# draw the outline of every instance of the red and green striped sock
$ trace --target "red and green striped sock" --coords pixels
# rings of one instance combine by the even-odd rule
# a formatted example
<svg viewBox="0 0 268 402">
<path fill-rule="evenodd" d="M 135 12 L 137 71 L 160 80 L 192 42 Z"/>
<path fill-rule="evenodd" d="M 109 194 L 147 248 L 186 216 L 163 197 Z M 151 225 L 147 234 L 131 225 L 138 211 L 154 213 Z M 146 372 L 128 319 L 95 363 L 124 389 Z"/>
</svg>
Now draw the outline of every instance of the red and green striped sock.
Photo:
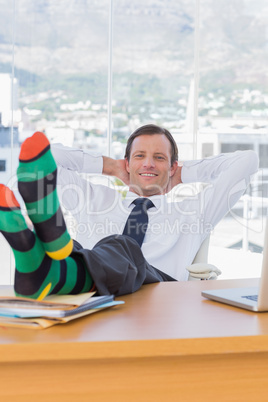
<svg viewBox="0 0 268 402">
<path fill-rule="evenodd" d="M 14 254 L 15 260 L 15 293 L 20 296 L 24 296 L 34 298 L 38 298 L 50 284 L 50 294 L 76 294 L 86 292 L 90 290 L 92 286 L 92 280 L 87 270 L 78 256 L 72 257 L 70 256 L 60 261 L 51 259 L 46 253 L 44 249 L 43 244 L 38 238 L 35 233 L 28 228 L 21 212 L 20 206 L 11 190 L 2 184 L 0 184 L 0 230 L 10 245 Z"/>
<path fill-rule="evenodd" d="M 26 206 L 30 218 L 34 225 L 36 233 L 43 244 L 46 252 L 52 259 L 60 260 L 66 258 L 71 252 L 73 247 L 73 243 L 68 232 L 59 203 L 56 187 L 57 171 L 57 167 L 50 149 L 50 144 L 46 136 L 43 133 L 37 132 L 34 135 L 26 139 L 22 145 L 19 157 L 19 165 L 17 170 L 18 182 L 18 187 Z"/>
</svg>

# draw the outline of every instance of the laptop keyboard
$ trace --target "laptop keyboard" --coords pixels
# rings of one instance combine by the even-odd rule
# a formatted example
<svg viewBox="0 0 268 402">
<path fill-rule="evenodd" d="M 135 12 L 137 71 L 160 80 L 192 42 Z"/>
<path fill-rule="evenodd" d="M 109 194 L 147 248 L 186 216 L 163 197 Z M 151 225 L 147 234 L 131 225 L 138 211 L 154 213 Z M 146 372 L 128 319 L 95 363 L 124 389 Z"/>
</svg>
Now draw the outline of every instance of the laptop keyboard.
<svg viewBox="0 0 268 402">
<path fill-rule="evenodd" d="M 258 295 L 250 295 L 248 296 L 242 296 L 242 298 L 244 298 L 254 301 L 258 301 Z"/>
</svg>

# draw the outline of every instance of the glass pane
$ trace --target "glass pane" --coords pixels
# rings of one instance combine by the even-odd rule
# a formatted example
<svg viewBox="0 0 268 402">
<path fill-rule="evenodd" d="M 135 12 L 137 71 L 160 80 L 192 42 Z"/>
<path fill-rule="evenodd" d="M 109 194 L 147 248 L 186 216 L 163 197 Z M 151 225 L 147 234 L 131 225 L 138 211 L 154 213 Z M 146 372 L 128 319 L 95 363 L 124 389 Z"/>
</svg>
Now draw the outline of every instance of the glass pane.
<svg viewBox="0 0 268 402">
<path fill-rule="evenodd" d="M 262 217 L 266 210 L 267 198 L 262 196 L 267 194 L 267 183 L 262 177 L 268 174 L 267 133 L 268 100 L 267 49 L 267 31 L 268 15 L 267 0 L 238 0 L 234 1 L 218 0 L 200 0 L 200 74 L 198 156 L 202 157 L 208 143 L 213 145 L 213 152 L 209 148 L 210 153 L 215 155 L 221 152 L 232 152 L 239 150 L 253 149 L 259 154 L 261 170 L 247 190 L 247 194 L 235 207 L 216 228 L 211 241 L 212 245 L 220 248 L 225 247 L 231 252 L 225 252 L 225 257 L 221 257 L 218 250 L 218 257 L 227 260 L 225 269 L 233 271 L 232 275 L 239 277 L 247 274 L 247 265 L 249 277 L 259 275 L 260 265 L 252 262 L 249 250 L 258 253 L 262 250 L 264 231 L 264 223 Z M 233 264 L 237 257 L 231 257 L 232 249 L 243 249 L 244 253 L 239 263 Z"/>
<path fill-rule="evenodd" d="M 189 129 L 189 117 L 191 113 L 188 109 L 190 88 L 193 77 L 194 43 L 194 11 L 195 1 L 191 0 L 147 2 L 136 0 L 129 2 L 115 0 L 114 6 L 113 89 L 113 139 L 112 154 L 117 158 L 122 157 L 126 140 L 133 130 L 144 124 L 153 123 L 163 126 L 171 131 L 178 143 L 181 159 L 187 159 L 192 157 L 192 134 Z"/>
<path fill-rule="evenodd" d="M 230 152 L 234 152 L 238 150 L 253 150 L 254 148 L 254 144 L 235 143 L 234 143 L 222 143 L 221 146 L 221 152 L 226 153 Z"/>
<path fill-rule="evenodd" d="M 12 122 L 13 94 L 13 90 L 16 90 L 13 85 L 12 71 L 13 27 L 13 17 L 14 15 L 13 4 L 6 0 L 2 0 L 0 3 L 1 8 L 0 17 L 0 183 L 7 184 L 14 171 L 13 166 L 13 155 L 11 146 L 13 137 L 16 144 L 18 141 L 18 130 L 17 126 L 13 127 Z M 9 284 L 11 279 L 10 265 L 13 257 L 9 247 L 1 233 L 0 236 L 0 247 L 1 259 L 0 280 L 0 284 Z M 17 108 L 17 105 L 13 105 Z"/>
<path fill-rule="evenodd" d="M 104 0 L 89 2 L 79 0 L 71 3 L 46 1 L 38 2 L 28 2 L 18 1 L 17 14 L 15 63 L 16 75 L 19 79 L 20 91 L 20 105 L 22 112 L 22 119 L 21 140 L 36 130 L 44 131 L 52 142 L 61 142 L 67 145 L 96 149 L 101 151 L 106 150 L 107 108 L 107 76 L 108 24 L 109 0 Z"/>
<path fill-rule="evenodd" d="M 268 169 L 268 144 L 262 144 L 260 145 L 259 146 L 259 152 L 260 164 L 260 168 Z"/>
<path fill-rule="evenodd" d="M 1 54 L 0 73 L 0 112 L 2 112 L 2 120 L 0 140 L 0 181 L 8 184 L 11 188 L 16 189 L 16 170 L 18 162 L 19 146 L 23 140 L 37 131 L 43 131 L 52 142 L 60 142 L 66 145 L 92 149 L 93 151 L 107 153 L 107 83 L 109 0 L 88 1 L 78 0 L 71 2 L 43 0 L 35 2 L 26 0 L 17 0 L 13 2 L 0 0 L 1 9 L 0 18 L 0 50 Z M 10 257 L 3 268 L 2 262 L 0 276 L 5 272 L 9 276 Z M 11 167 L 11 124 L 13 124 L 13 132 L 12 169 Z M 1 236 L 0 245 L 2 250 L 4 241 Z M 9 255 L 5 248 L 2 255 Z M 14 68 L 14 83 L 11 75 Z M 4 284 L 5 280 L 0 277 L 0 282 Z"/>
</svg>

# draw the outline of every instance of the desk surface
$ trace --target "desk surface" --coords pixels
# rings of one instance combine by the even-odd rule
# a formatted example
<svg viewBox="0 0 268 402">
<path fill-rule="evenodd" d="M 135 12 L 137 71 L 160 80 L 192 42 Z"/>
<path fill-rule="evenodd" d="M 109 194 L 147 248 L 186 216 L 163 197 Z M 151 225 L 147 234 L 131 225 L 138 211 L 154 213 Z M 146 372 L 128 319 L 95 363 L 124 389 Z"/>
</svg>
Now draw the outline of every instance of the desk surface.
<svg viewBox="0 0 268 402">
<path fill-rule="evenodd" d="M 89 357 L 102 358 L 124 356 L 128 357 L 182 355 L 196 354 L 239 353 L 247 351 L 268 351 L 268 313 L 255 313 L 204 299 L 201 295 L 201 290 L 206 289 L 242 286 L 254 286 L 258 284 L 258 279 L 242 279 L 243 280 L 178 282 L 160 283 L 143 286 L 138 292 L 120 298 L 126 304 L 117 306 L 63 325 L 59 325 L 43 330 L 34 330 L 0 327 L 0 362 L 34 360 L 50 360 L 56 358 L 70 359 L 75 358 L 85 359 Z M 1 286 L 0 295 L 4 294 L 7 287 Z"/>
</svg>

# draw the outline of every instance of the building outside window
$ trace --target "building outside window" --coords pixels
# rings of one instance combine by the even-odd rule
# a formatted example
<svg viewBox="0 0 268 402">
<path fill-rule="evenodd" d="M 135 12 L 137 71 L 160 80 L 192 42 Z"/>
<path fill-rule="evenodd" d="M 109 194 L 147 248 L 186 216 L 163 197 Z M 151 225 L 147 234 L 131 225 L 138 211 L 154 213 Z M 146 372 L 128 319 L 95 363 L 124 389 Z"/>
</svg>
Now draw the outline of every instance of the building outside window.
<svg viewBox="0 0 268 402">
<path fill-rule="evenodd" d="M 5 172 L 6 170 L 6 160 L 0 160 L 0 172 Z"/>
</svg>

